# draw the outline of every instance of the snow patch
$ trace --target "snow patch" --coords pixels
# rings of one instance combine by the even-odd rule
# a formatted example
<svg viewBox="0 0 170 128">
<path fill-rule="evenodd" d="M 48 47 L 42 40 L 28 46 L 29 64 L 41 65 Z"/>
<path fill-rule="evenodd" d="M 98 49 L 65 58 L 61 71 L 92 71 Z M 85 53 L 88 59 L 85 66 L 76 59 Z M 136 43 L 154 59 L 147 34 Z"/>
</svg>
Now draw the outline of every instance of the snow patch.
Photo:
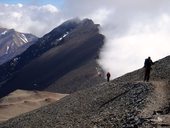
<svg viewBox="0 0 170 128">
<path fill-rule="evenodd" d="M 3 35 L 4 35 L 8 32 L 6 31 L 5 31 L 0 34 Z"/>
<path fill-rule="evenodd" d="M 70 32 L 65 32 L 67 33 L 63 35 L 63 38 L 67 36 L 69 33 Z"/>
<path fill-rule="evenodd" d="M 28 43 L 28 41 L 25 35 L 23 34 L 21 34 L 20 38 L 24 43 Z"/>
<path fill-rule="evenodd" d="M 66 32 L 63 36 L 58 39 L 58 41 L 60 41 L 64 38 L 70 33 L 68 32 Z"/>
<path fill-rule="evenodd" d="M 10 47 L 8 46 L 7 46 L 5 54 L 9 54 L 8 53 Z"/>
</svg>

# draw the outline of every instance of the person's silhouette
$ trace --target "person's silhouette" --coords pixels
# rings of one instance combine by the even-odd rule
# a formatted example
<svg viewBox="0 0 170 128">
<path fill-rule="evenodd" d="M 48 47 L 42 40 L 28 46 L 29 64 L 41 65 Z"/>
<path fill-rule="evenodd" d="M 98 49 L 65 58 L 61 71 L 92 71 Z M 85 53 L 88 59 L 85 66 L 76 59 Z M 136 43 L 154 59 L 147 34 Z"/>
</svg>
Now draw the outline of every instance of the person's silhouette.
<svg viewBox="0 0 170 128">
<path fill-rule="evenodd" d="M 151 67 L 154 63 L 152 61 L 150 57 L 146 58 L 148 59 L 145 59 L 144 65 L 145 71 L 144 81 L 147 81 L 148 82 L 150 77 L 150 73 Z"/>
<path fill-rule="evenodd" d="M 111 73 L 110 75 L 109 71 L 106 75 L 107 77 L 107 82 L 111 81 L 110 80 Z"/>
</svg>

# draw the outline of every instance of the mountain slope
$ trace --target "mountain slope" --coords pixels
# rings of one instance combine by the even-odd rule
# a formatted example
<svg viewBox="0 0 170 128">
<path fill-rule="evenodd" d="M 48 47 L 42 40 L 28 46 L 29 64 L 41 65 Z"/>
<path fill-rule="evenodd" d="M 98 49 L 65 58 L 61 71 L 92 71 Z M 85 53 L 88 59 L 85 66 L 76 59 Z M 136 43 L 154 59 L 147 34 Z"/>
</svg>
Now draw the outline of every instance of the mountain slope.
<svg viewBox="0 0 170 128">
<path fill-rule="evenodd" d="M 170 83 L 170 56 L 169 56 L 156 62 L 152 69 L 151 78 L 152 82 L 143 82 L 143 69 L 140 69 L 131 73 L 129 73 L 112 81 L 108 83 L 104 83 L 85 90 L 74 93 L 64 98 L 58 102 L 39 109 L 31 112 L 10 120 L 0 125 L 0 127 L 13 128 L 23 127 L 36 128 L 40 127 L 45 128 L 66 128 L 64 127 L 77 128 L 85 127 L 92 128 L 100 128 L 104 127 L 108 128 L 112 127 L 116 128 L 139 127 L 145 128 L 155 127 L 155 123 L 151 122 L 154 111 L 162 110 L 164 114 L 170 114 L 170 106 L 165 106 L 170 104 L 170 100 L 169 102 L 170 96 L 168 90 Z M 162 92 L 163 96 L 165 93 L 167 99 L 164 103 L 168 102 L 164 107 L 163 103 L 155 103 L 154 100 L 159 100 L 155 97 L 162 88 L 163 86 L 168 93 Z M 149 119 L 142 116 L 149 114 Z M 166 83 L 164 86 L 159 81 Z M 154 88 L 159 86 L 159 89 Z M 148 107 L 151 108 L 149 111 Z"/>
<path fill-rule="evenodd" d="M 155 62 L 153 63 L 155 63 L 152 67 L 153 70 L 151 70 L 150 80 L 155 81 L 155 80 L 160 81 L 166 81 L 170 82 L 170 69 L 169 71 L 170 67 L 170 56 L 168 56 Z M 142 69 L 139 69 L 130 73 L 128 73 L 121 77 L 115 79 L 114 82 L 121 82 L 123 78 L 123 81 L 131 82 L 132 81 L 140 81 L 144 79 L 143 75 L 144 73 L 144 68 L 140 68 Z"/>
<path fill-rule="evenodd" d="M 15 31 L 14 29 L 10 29 L 0 28 L 0 64 L 4 63 L 8 61 L 14 57 L 22 53 L 23 52 L 30 46 L 38 39 L 37 37 L 30 34 L 20 33 Z"/>
<path fill-rule="evenodd" d="M 3 74 L 7 73 L 4 80 L 9 77 L 10 79 L 1 84 L 0 91 L 0 95 L 1 97 L 18 88 L 30 90 L 34 89 L 41 90 L 47 90 L 55 92 L 66 93 L 70 93 L 88 86 L 78 87 L 82 81 L 87 82 L 93 81 L 93 83 L 99 83 L 102 79 L 97 76 L 96 66 L 98 67 L 96 60 L 99 51 L 103 44 L 104 36 L 99 33 L 98 25 L 94 24 L 92 20 L 86 19 L 82 21 L 70 21 L 66 22 L 43 37 L 26 51 L 18 57 L 18 62 L 11 68 L 10 63 L 1 66 L 1 70 L 0 71 L 2 75 L 1 77 L 3 81 Z M 79 74 L 81 77 L 81 79 L 77 80 L 77 84 L 72 87 L 71 81 L 74 81 Z M 60 84 L 62 85 L 62 89 L 59 88 Z M 69 77 L 70 81 L 67 81 Z M 60 79 L 60 82 L 57 81 Z"/>
</svg>

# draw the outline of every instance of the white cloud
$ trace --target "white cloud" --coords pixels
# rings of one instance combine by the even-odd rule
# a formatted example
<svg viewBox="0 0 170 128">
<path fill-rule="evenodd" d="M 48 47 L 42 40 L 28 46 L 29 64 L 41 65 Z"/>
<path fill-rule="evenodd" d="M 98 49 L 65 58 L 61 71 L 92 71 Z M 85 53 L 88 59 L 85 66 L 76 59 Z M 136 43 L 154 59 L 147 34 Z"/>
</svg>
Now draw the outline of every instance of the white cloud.
<svg viewBox="0 0 170 128">
<path fill-rule="evenodd" d="M 41 7 L 44 11 L 46 11 L 52 13 L 58 13 L 59 11 L 55 6 L 48 4 Z"/>
<path fill-rule="evenodd" d="M 121 75 L 139 68 L 143 67 L 145 57 L 151 56 L 152 57 L 154 61 L 158 59 L 162 58 L 168 55 L 170 55 L 169 46 L 170 48 L 170 36 L 169 38 L 170 32 L 170 24 L 169 26 L 170 19 L 170 15 L 168 14 L 163 14 L 154 19 L 150 19 L 146 21 L 145 20 L 132 22 L 132 24 L 130 24 L 129 28 L 123 35 L 119 34 L 119 36 L 115 37 L 108 36 L 107 42 L 103 48 L 100 55 L 101 55 L 99 62 L 105 70 L 105 71 L 109 71 L 112 73 L 112 77 L 114 78 Z"/>
<path fill-rule="evenodd" d="M 18 7 L 22 8 L 23 6 L 24 5 L 20 3 L 16 4 L 18 5 Z"/>
<path fill-rule="evenodd" d="M 57 26 L 62 18 L 60 13 L 59 9 L 54 6 L 49 4 L 47 5 L 40 6 L 30 5 L 25 6 L 27 5 L 18 4 L 14 5 L 5 4 L 1 4 L 0 7 L 0 16 L 1 14 L 0 26 L 2 26 L 6 28 L 13 28 L 21 32 L 28 32 L 36 35 L 40 37 L 41 36 L 45 34 Z"/>
<path fill-rule="evenodd" d="M 85 16 L 83 17 L 87 17 L 93 19 L 94 22 L 96 23 L 100 23 L 102 25 L 106 24 L 104 23 L 107 22 L 109 16 L 112 12 L 112 10 L 109 10 L 105 8 L 101 8 L 101 9 L 96 10 L 93 12 L 92 13 L 92 14 Z"/>
<path fill-rule="evenodd" d="M 11 14 L 11 18 L 12 17 L 19 20 L 22 16 L 22 14 L 17 12 L 12 12 Z"/>
</svg>

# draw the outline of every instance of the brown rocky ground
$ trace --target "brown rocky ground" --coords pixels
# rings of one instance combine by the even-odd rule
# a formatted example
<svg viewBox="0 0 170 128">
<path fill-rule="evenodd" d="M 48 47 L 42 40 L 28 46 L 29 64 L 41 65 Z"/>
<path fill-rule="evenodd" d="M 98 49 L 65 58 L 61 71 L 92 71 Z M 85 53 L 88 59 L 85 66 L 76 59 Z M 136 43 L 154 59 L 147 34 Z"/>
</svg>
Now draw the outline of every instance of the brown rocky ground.
<svg viewBox="0 0 170 128">
<path fill-rule="evenodd" d="M 54 102 L 66 96 L 66 94 L 60 94 L 47 92 L 33 91 L 16 90 L 0 100 L 0 122 L 6 121 L 7 120 L 13 117 L 15 117 L 19 115 L 33 110 L 49 104 Z"/>
</svg>

